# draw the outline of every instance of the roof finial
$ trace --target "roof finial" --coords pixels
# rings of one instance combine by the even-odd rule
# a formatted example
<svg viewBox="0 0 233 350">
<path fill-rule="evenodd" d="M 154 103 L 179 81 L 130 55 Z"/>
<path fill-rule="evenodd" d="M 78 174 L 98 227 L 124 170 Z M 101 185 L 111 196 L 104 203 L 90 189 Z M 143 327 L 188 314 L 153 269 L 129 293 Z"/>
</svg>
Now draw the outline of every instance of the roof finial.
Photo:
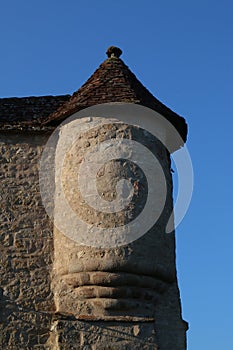
<svg viewBox="0 0 233 350">
<path fill-rule="evenodd" d="M 107 50 L 106 53 L 109 58 L 119 58 L 121 56 L 122 52 L 123 51 L 119 48 L 114 46 L 110 46 Z"/>
</svg>

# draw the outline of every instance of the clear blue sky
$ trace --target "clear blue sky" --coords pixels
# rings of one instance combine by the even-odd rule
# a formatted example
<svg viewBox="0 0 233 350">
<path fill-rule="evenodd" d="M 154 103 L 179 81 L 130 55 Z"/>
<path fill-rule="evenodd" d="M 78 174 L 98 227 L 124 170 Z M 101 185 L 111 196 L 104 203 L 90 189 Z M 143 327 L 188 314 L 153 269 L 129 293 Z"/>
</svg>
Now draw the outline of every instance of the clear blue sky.
<svg viewBox="0 0 233 350">
<path fill-rule="evenodd" d="M 122 58 L 141 81 L 154 95 L 178 113 L 186 117 L 189 126 L 188 145 L 194 166 L 195 184 L 192 202 L 187 215 L 177 230 L 177 259 L 179 280 L 183 307 L 183 316 L 190 324 L 188 335 L 188 350 L 206 350 L 233 349 L 233 261 L 232 205 L 233 189 L 232 138 L 233 130 L 233 2 L 229 0 L 216 1 L 198 0 L 193 1 L 177 0 L 135 1 L 127 0 L 109 1 L 47 0 L 33 1 L 3 0 L 1 4 L 0 23 L 1 62 L 0 69 L 0 97 L 51 95 L 71 93 L 82 85 L 104 59 L 106 48 L 111 45 L 120 46 L 124 52 Z"/>
</svg>

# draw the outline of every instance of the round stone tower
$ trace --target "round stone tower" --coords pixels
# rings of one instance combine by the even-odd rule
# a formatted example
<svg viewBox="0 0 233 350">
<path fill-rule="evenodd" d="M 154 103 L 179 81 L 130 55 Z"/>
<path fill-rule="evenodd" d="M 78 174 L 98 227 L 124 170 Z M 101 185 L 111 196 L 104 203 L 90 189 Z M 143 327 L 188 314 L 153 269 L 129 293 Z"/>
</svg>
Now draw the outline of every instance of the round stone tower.
<svg viewBox="0 0 233 350">
<path fill-rule="evenodd" d="M 180 299 L 176 273 L 175 248 L 175 232 L 171 229 L 173 210 L 171 165 L 170 154 L 183 146 L 186 140 L 187 126 L 184 119 L 173 112 L 154 97 L 137 79 L 120 58 L 122 50 L 112 46 L 107 51 L 107 58 L 87 81 L 63 106 L 50 116 L 46 123 L 61 122 L 56 134 L 54 197 L 54 260 L 51 283 L 56 307 L 56 313 L 51 330 L 50 345 L 52 349 L 140 349 L 185 350 L 187 323 L 182 320 Z M 166 230 L 169 222 L 170 230 Z"/>
</svg>

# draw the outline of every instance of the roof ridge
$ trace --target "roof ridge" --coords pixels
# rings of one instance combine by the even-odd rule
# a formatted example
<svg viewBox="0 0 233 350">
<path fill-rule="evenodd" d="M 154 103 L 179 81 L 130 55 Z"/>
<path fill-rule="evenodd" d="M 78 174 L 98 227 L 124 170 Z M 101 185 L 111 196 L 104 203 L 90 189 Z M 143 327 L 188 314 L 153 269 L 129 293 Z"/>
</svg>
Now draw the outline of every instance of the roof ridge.
<svg viewBox="0 0 233 350">
<path fill-rule="evenodd" d="M 54 124 L 59 123 L 74 113 L 84 108 L 99 104 L 113 102 L 123 102 L 140 104 L 144 106 L 152 109 L 163 115 L 166 118 L 174 125 L 181 135 L 184 141 L 186 141 L 187 131 L 187 126 L 184 119 L 161 102 L 138 80 L 136 76 L 122 60 L 114 54 L 101 63 L 91 76 L 87 80 L 70 98 L 70 99 L 50 115 L 47 120 L 44 121 L 44 125 L 52 123 Z M 115 49 L 113 46 L 110 51 Z"/>
</svg>

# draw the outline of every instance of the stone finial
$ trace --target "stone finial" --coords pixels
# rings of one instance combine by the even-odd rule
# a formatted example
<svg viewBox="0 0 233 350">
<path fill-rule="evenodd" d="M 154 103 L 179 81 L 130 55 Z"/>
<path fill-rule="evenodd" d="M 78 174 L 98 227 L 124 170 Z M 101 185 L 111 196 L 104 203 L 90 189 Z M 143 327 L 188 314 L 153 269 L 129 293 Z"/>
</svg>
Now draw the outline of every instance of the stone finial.
<svg viewBox="0 0 233 350">
<path fill-rule="evenodd" d="M 109 59 L 110 58 L 119 58 L 121 55 L 122 54 L 122 50 L 120 48 L 113 46 L 111 46 L 107 49 L 106 53 Z"/>
</svg>

